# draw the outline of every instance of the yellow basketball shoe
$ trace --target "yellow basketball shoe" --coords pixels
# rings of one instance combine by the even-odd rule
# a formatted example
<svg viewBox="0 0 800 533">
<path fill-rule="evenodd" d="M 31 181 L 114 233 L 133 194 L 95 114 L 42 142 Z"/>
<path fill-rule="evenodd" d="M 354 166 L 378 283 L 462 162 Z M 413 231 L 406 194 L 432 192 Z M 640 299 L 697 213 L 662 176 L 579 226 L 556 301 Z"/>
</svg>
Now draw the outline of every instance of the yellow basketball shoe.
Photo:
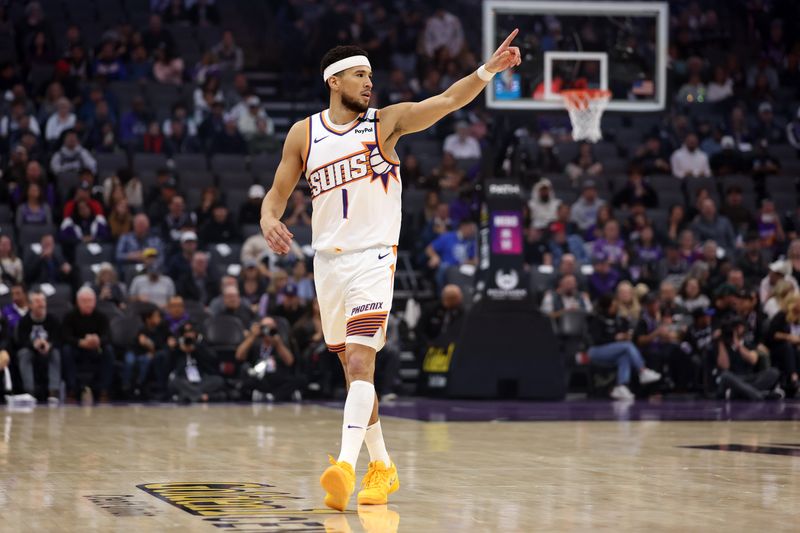
<svg viewBox="0 0 800 533">
<path fill-rule="evenodd" d="M 399 489 L 399 479 L 396 466 L 393 462 L 388 468 L 382 461 L 369 462 L 369 468 L 367 473 L 362 480 L 362 489 L 358 494 L 357 502 L 361 505 L 382 505 L 388 503 L 388 495 Z"/>
<path fill-rule="evenodd" d="M 332 456 L 329 456 L 329 460 L 332 466 L 328 467 L 322 475 L 320 479 L 320 483 L 326 493 L 324 502 L 326 506 L 340 511 L 344 511 L 350 498 L 355 488 L 355 476 L 353 467 L 349 463 L 342 461 L 337 463 Z"/>
</svg>

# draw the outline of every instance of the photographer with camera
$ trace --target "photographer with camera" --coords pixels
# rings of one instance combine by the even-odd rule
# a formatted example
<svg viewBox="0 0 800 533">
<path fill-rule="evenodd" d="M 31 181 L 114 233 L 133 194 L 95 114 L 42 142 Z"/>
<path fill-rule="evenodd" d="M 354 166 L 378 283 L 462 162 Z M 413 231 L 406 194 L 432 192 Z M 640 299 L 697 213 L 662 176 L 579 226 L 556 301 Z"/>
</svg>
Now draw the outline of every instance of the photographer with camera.
<svg viewBox="0 0 800 533">
<path fill-rule="evenodd" d="M 301 400 L 301 391 L 304 385 L 304 379 L 295 374 L 295 357 L 278 331 L 276 321 L 270 317 L 265 317 L 258 322 L 253 323 L 246 337 L 237 348 L 235 354 L 237 361 L 244 362 L 241 369 L 244 393 L 249 392 L 254 403 L 263 399 L 269 401 L 284 401 L 290 399 Z"/>
<path fill-rule="evenodd" d="M 186 322 L 178 329 L 177 339 L 170 353 L 170 371 L 168 390 L 176 401 L 183 403 L 221 401 L 226 399 L 225 388 L 225 381 L 219 373 L 216 357 L 204 344 L 200 335 L 191 322 Z"/>
<path fill-rule="evenodd" d="M 716 365 L 715 378 L 718 388 L 718 394 L 727 399 L 747 399 L 753 401 L 758 401 L 768 399 L 782 399 L 785 395 L 783 391 L 778 385 L 780 374 L 779 370 L 773 367 L 760 371 L 755 370 L 760 356 L 757 351 L 746 345 L 745 339 L 746 327 L 740 317 L 729 317 L 721 323 L 721 334 L 716 343 Z"/>
</svg>

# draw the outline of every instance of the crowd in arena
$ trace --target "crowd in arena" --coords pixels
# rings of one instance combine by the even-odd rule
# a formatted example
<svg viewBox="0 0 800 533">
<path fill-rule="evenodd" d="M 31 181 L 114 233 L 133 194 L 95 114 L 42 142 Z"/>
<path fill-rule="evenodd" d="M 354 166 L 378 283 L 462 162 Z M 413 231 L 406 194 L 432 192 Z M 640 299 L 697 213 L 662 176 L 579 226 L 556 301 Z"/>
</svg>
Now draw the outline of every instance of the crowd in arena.
<svg viewBox="0 0 800 533">
<path fill-rule="evenodd" d="M 260 157 L 271 175 L 279 158 L 280 134 L 245 72 L 247 56 L 213 0 L 154 1 L 142 27 L 121 21 L 88 43 L 79 24 L 58 24 L 42 3 L 31 1 L 16 11 L 0 6 L 0 30 L 14 51 L 0 67 L 2 185 L 0 189 L 0 272 L 5 288 L 0 326 L 0 389 L 25 391 L 58 404 L 62 380 L 68 402 L 91 390 L 95 399 L 284 400 L 333 392 L 338 364 L 322 338 L 307 239 L 298 238 L 288 257 L 272 254 L 259 233 L 260 203 L 269 180 L 255 168 Z M 617 368 L 612 397 L 679 391 L 758 399 L 796 393 L 800 358 L 800 211 L 797 207 L 796 150 L 800 150 L 799 41 L 785 2 L 753 1 L 732 7 L 720 2 L 681 2 L 672 9 L 669 81 L 675 98 L 661 117 L 629 143 L 613 128 L 603 130 L 625 177 L 597 147 L 569 143 L 562 121 L 532 119 L 512 132 L 478 102 L 399 150 L 407 199 L 401 243 L 422 283 L 442 297 L 426 303 L 417 324 L 390 316 L 388 344 L 379 358 L 378 394 L 391 397 L 399 391 L 400 351 L 415 351 L 458 321 L 470 304 L 470 288 L 454 282 L 453 272 L 477 261 L 476 238 L 481 179 L 490 173 L 517 177 L 530 193 L 526 206 L 525 261 L 541 311 L 551 316 L 570 362 Z M 429 6 L 413 2 L 319 3 L 301 0 L 270 6 L 282 43 L 307 43 L 293 54 L 280 53 L 285 72 L 312 71 L 326 48 L 346 41 L 366 48 L 376 65 L 376 107 L 436 94 L 477 66 L 478 36 L 463 27 L 479 28 L 479 12 L 465 2 Z M 310 199 L 302 186 L 293 195 L 283 222 L 299 237 L 310 235 Z M 730 44 L 733 36 L 712 29 L 741 14 L 754 57 L 711 53 Z M 208 42 L 195 65 L 173 35 L 208 27 L 219 41 Z"/>
</svg>

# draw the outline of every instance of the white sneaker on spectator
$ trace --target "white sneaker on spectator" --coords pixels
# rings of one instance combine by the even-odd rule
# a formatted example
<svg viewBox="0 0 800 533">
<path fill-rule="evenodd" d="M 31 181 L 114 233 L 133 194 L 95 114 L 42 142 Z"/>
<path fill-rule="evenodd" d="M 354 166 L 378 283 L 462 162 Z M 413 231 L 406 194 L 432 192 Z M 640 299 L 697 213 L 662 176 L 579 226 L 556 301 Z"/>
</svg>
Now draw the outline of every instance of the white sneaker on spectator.
<svg viewBox="0 0 800 533">
<path fill-rule="evenodd" d="M 47 399 L 48 405 L 52 407 L 56 407 L 60 405 L 60 403 L 61 403 L 59 398 L 54 396 L 49 396 Z"/>
<path fill-rule="evenodd" d="M 391 392 L 382 396 L 381 399 L 382 402 L 389 403 L 393 402 L 397 400 L 398 396 L 396 393 Z"/>
<path fill-rule="evenodd" d="M 639 382 L 643 385 L 653 383 L 661 380 L 661 374 L 655 371 L 648 368 L 643 368 L 639 374 Z"/>
<path fill-rule="evenodd" d="M 264 401 L 264 394 L 261 392 L 257 390 L 253 390 L 251 396 L 251 401 L 254 403 L 258 403 Z"/>
<path fill-rule="evenodd" d="M 292 394 L 292 400 L 295 402 L 302 402 L 302 394 L 300 390 L 295 390 Z"/>
<path fill-rule="evenodd" d="M 610 398 L 617 400 L 632 400 L 636 398 L 626 385 L 616 385 L 612 390 L 610 394 Z"/>
<path fill-rule="evenodd" d="M 266 402 L 271 403 L 275 402 L 275 398 L 273 394 L 271 393 L 267 393 L 266 392 L 265 397 Z"/>
</svg>

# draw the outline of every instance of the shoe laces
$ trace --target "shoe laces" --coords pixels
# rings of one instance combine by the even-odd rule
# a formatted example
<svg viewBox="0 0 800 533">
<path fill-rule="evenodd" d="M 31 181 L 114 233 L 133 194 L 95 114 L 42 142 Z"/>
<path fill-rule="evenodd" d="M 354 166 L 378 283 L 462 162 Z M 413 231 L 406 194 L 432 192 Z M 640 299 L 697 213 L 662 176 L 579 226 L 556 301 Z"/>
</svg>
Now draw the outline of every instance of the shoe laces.
<svg viewBox="0 0 800 533">
<path fill-rule="evenodd" d="M 377 486 L 384 486 L 388 484 L 389 475 L 390 471 L 389 468 L 381 468 L 375 463 L 371 463 L 368 471 L 362 481 L 362 488 L 365 488 Z"/>
</svg>

